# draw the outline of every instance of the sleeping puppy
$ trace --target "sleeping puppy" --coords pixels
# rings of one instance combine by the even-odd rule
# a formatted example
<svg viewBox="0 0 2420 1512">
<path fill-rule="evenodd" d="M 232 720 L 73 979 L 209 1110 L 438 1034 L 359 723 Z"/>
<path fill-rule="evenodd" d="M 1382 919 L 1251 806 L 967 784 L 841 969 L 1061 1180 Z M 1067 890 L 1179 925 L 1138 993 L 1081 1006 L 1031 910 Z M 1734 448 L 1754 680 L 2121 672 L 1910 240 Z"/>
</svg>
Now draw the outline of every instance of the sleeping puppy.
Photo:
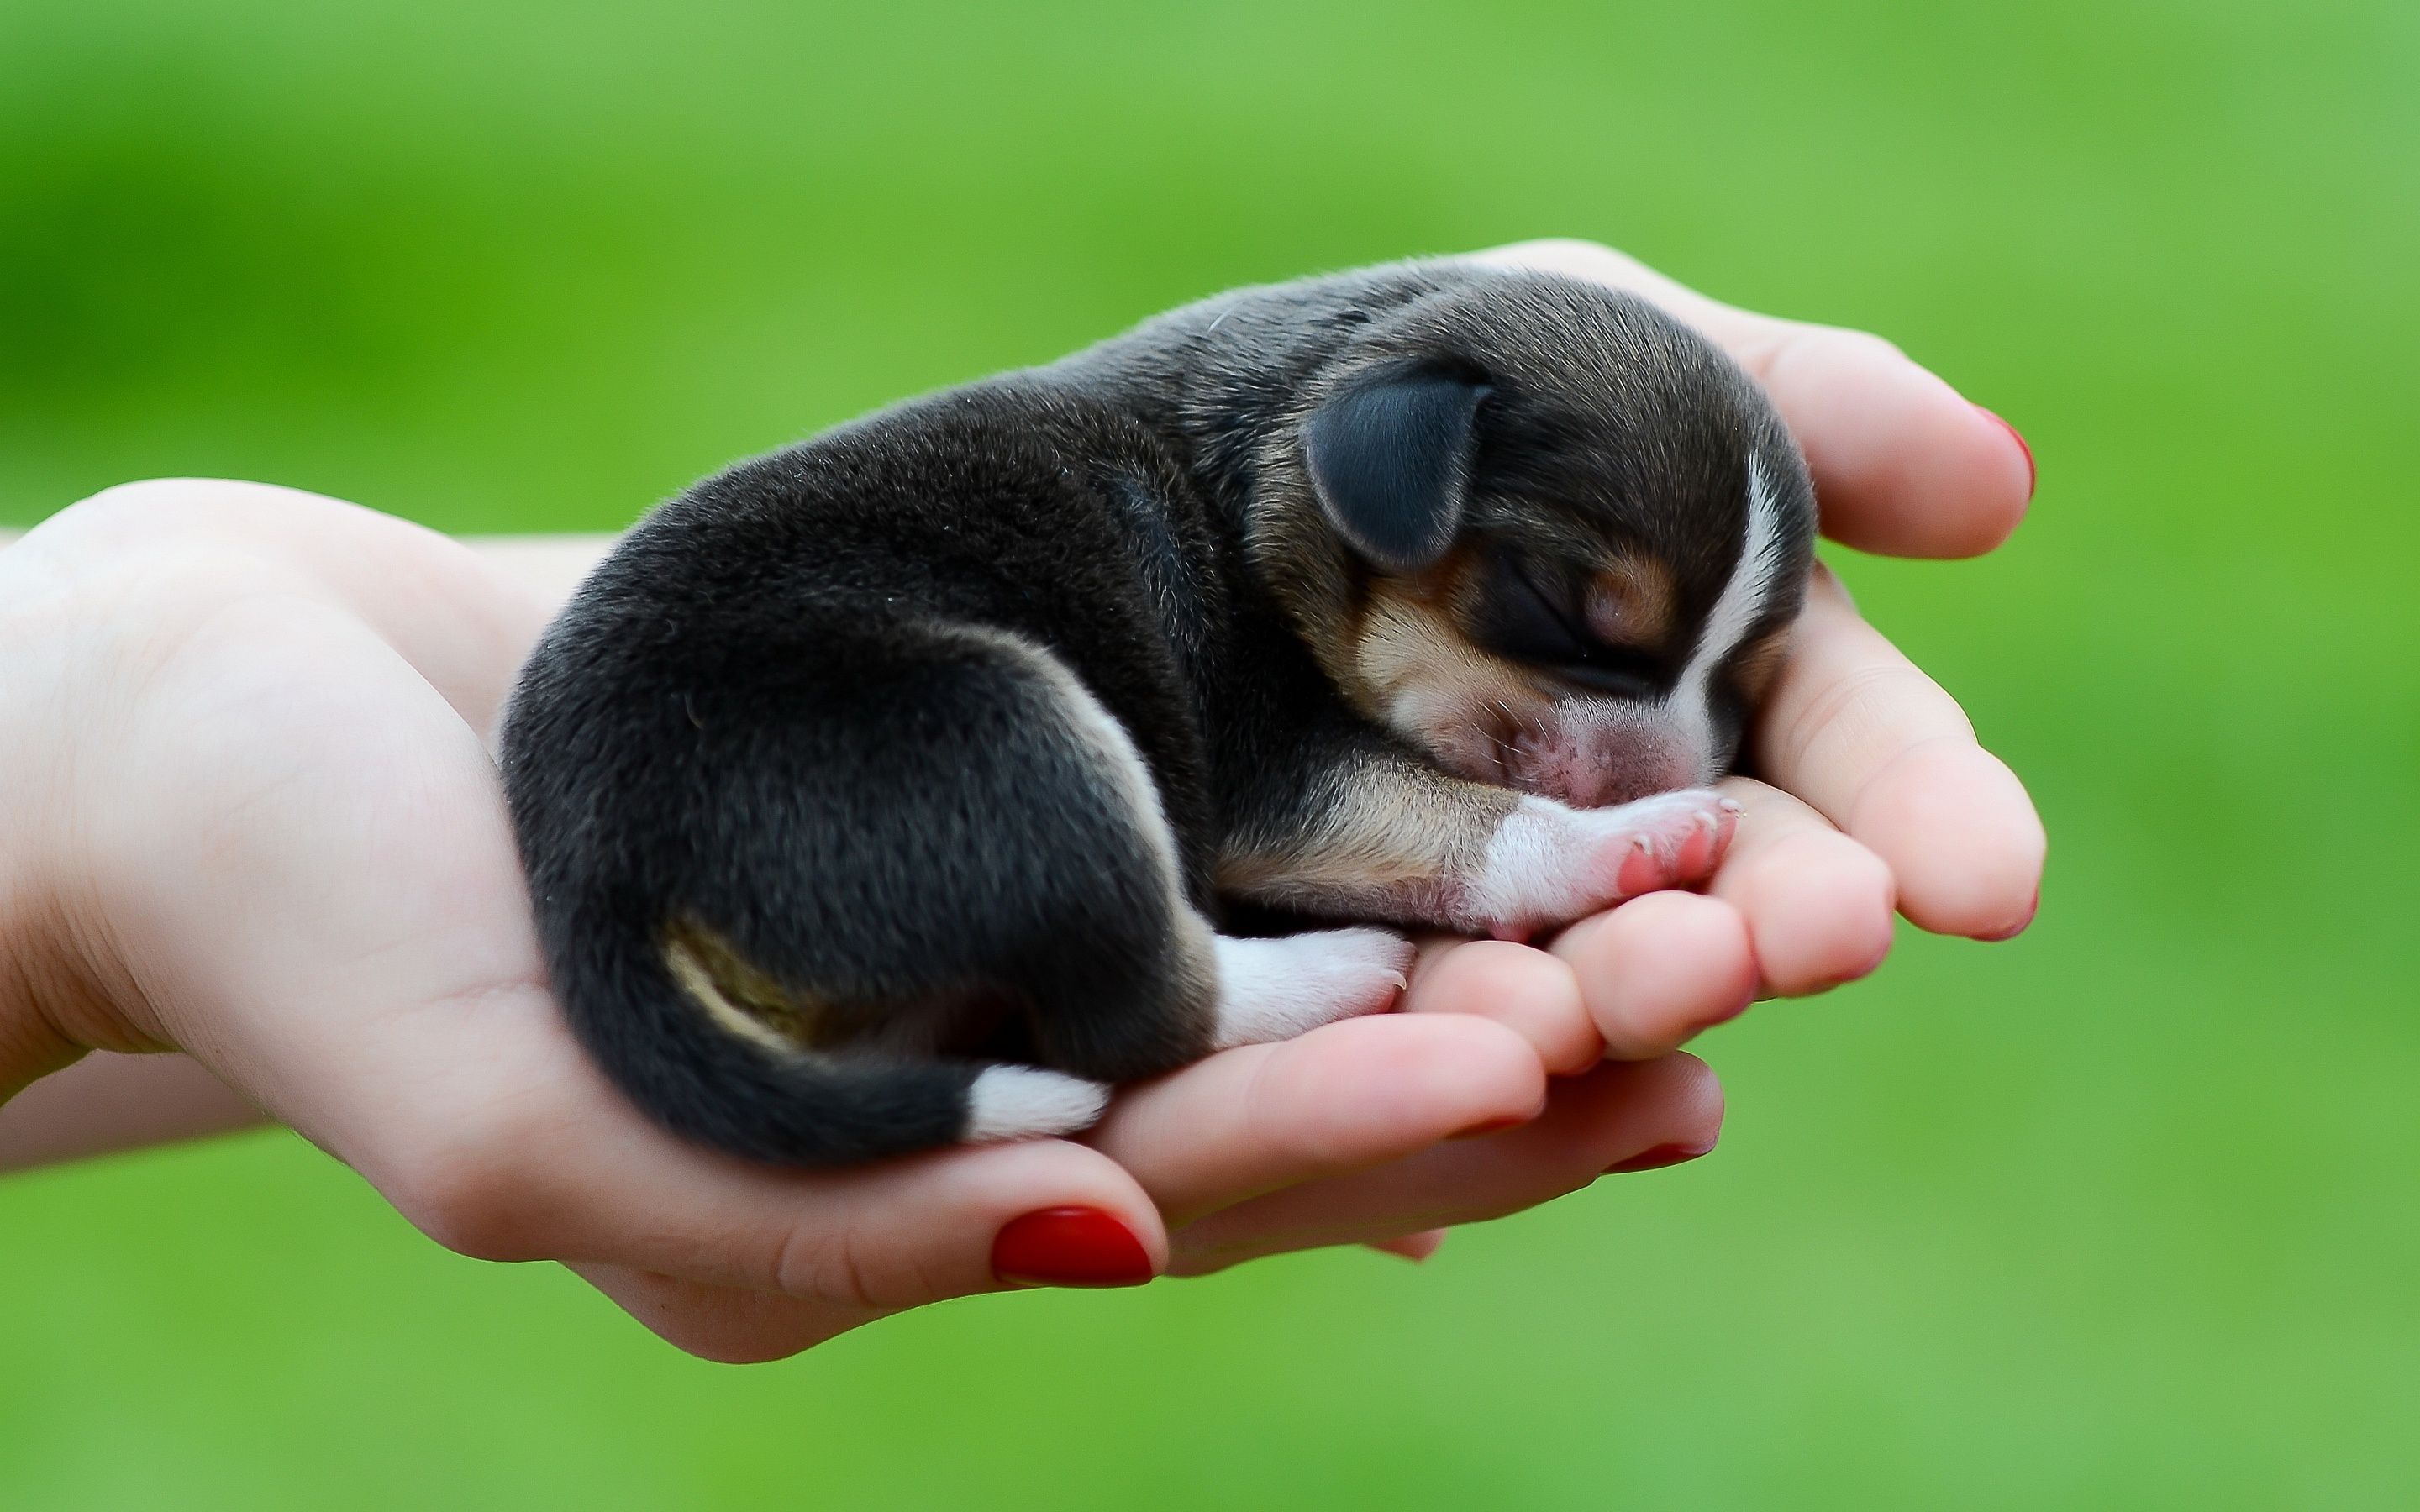
<svg viewBox="0 0 2420 1512">
<path fill-rule="evenodd" d="M 1071 1133 L 1098 1118 L 1108 1087 L 1392 1003 L 1413 952 L 1392 925 L 1519 937 L 1712 872 L 1738 810 L 1702 786 L 1725 771 L 1780 659 L 1811 559 L 1813 492 L 1795 444 L 1755 383 L 1699 337 L 1633 297 L 1563 279 L 1439 260 L 1239 291 L 1181 309 L 1061 362 L 914 400 L 720 473 L 655 511 L 586 581 L 526 665 L 503 732 L 504 780 L 554 988 L 581 1041 L 624 1091 L 673 1131 L 750 1158 L 830 1165 L 950 1144 Z"/>
</svg>

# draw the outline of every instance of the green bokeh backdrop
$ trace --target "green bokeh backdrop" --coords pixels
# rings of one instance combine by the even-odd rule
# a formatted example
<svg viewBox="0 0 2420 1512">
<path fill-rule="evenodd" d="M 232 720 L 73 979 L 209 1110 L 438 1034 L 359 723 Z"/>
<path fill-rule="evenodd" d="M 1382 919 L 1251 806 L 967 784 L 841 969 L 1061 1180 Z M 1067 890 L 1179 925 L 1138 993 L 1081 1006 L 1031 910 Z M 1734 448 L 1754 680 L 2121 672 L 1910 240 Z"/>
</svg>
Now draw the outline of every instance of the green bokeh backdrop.
<svg viewBox="0 0 2420 1512">
<path fill-rule="evenodd" d="M 2042 464 L 2035 515 L 2006 551 L 1957 566 L 1839 560 L 1863 606 L 1957 692 L 2038 795 L 2055 840 L 2040 922 L 2001 948 L 1905 936 L 1879 980 L 1813 1001 L 1769 1005 L 1706 1040 L 1733 1100 L 1721 1152 L 1457 1236 L 1427 1268 L 1341 1252 L 1116 1296 L 1018 1295 L 928 1309 L 769 1368 L 716 1368 L 673 1355 L 551 1267 L 482 1267 L 425 1243 L 343 1169 L 277 1134 L 37 1175 L 0 1188 L 0 1507 L 187 1506 L 2393 1506 L 2420 1500 L 2420 1222 L 2412 935 L 2418 759 L 2412 357 L 2420 338 L 2420 11 L 2407 4 L 2065 0 L 2019 8 L 1782 4 L 947 8 L 15 2 L 0 9 L 0 523 L 23 524 L 114 480 L 172 472 L 266 477 L 472 532 L 614 527 L 700 471 L 895 396 L 1059 352 L 1220 285 L 1548 233 L 1603 238 L 1738 302 L 1880 330 L 2024 429 Z"/>
</svg>

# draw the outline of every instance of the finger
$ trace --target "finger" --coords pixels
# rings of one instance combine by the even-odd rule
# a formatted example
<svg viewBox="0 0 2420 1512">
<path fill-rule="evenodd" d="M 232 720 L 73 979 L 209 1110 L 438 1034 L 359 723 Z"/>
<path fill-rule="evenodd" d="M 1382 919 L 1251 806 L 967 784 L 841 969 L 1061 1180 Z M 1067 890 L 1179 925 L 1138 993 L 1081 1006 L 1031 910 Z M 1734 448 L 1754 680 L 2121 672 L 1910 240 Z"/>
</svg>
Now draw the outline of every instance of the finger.
<svg viewBox="0 0 2420 1512">
<path fill-rule="evenodd" d="M 1328 1025 L 1292 1041 L 1229 1050 L 1121 1097 L 1093 1138 L 1095 1147 L 1135 1176 L 1172 1225 L 1273 1189 L 1382 1163 L 1465 1133 L 1517 1123 L 1536 1117 L 1545 1104 L 1545 1073 L 1530 1045 L 1511 1029 L 1474 1015 L 1387 1014 Z"/>
<path fill-rule="evenodd" d="M 1551 240 L 1518 244 L 1478 255 L 1477 261 L 1582 277 L 1637 294 L 1706 334 L 1761 381 L 1805 453 L 1817 486 L 1825 533 L 1859 549 L 1916 557 L 1962 557 L 1987 552 L 2008 537 L 2024 517 L 2036 481 L 2031 453 L 2015 430 L 1880 338 L 1865 332 L 1770 317 L 1714 301 L 1612 250 L 1583 241 Z"/>
<path fill-rule="evenodd" d="M 1564 931 L 1551 949 L 1573 972 L 1606 1056 L 1619 1060 L 1644 1060 L 1662 1056 L 1700 1031 L 1744 1012 L 1754 997 L 1759 975 L 1748 925 L 1732 903 L 1692 893 L 1668 891 L 1647 894 Z"/>
<path fill-rule="evenodd" d="M 1575 1074 L 1602 1059 L 1603 1045 L 1582 998 L 1580 985 L 1570 965 L 1549 953 L 1511 942 L 1433 937 L 1421 943 L 1419 959 L 1397 1011 L 1462 1013 L 1492 1019 L 1526 1038 L 1551 1074 Z"/>
<path fill-rule="evenodd" d="M 1547 1111 L 1529 1124 L 1480 1139 L 1439 1144 L 1387 1165 L 1339 1178 L 1292 1186 L 1210 1214 L 1177 1230 L 1171 1273 L 1197 1274 L 1266 1254 L 1368 1241 L 1413 1226 L 1448 1227 L 1504 1216 L 1587 1185 L 1614 1165 L 1668 1165 L 1711 1150 L 1719 1136 L 1723 1111 L 1719 1084 L 1704 1063 L 1683 1053 L 1643 1062 L 1609 1062 L 1584 1076 L 1556 1082 Z"/>
<path fill-rule="evenodd" d="M 1859 618 L 1832 575 L 1819 567 L 1787 661 L 1753 732 L 1758 766 L 1776 786 L 1794 794 L 1885 861 L 1897 880 L 1899 907 L 1910 920 L 1931 932 L 2003 938 L 2024 928 L 2036 904 L 2046 841 L 2040 820 L 2015 775 L 1977 744 L 1971 726 L 1955 702 Z"/>
<path fill-rule="evenodd" d="M 1436 1227 L 1389 1239 L 1367 1242 L 1367 1247 L 1384 1253 L 1396 1255 L 1417 1263 L 1426 1260 L 1443 1244 L 1448 1230 Z"/>
<path fill-rule="evenodd" d="M 1745 810 L 1733 843 L 1711 886 L 1714 896 L 1734 906 L 1749 931 L 1761 996 L 1794 996 L 1820 992 L 1873 972 L 1891 948 L 1896 888 L 1890 869 L 1868 848 L 1844 835 L 1807 805 L 1761 782 L 1734 779 L 1724 787 Z"/>
</svg>

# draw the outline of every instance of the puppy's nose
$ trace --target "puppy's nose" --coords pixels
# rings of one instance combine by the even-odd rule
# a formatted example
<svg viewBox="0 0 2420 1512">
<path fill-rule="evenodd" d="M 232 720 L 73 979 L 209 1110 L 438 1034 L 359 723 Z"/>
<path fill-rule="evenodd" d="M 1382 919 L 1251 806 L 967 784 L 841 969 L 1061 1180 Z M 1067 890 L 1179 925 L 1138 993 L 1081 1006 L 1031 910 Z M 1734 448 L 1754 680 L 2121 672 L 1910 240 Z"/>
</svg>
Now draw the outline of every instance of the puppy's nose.
<svg viewBox="0 0 2420 1512">
<path fill-rule="evenodd" d="M 1668 730 L 1627 722 L 1620 728 L 1580 731 L 1552 730 L 1516 737 L 1508 765 L 1512 786 L 1580 808 L 1606 807 L 1691 786 L 1704 779 L 1704 763 Z"/>
</svg>

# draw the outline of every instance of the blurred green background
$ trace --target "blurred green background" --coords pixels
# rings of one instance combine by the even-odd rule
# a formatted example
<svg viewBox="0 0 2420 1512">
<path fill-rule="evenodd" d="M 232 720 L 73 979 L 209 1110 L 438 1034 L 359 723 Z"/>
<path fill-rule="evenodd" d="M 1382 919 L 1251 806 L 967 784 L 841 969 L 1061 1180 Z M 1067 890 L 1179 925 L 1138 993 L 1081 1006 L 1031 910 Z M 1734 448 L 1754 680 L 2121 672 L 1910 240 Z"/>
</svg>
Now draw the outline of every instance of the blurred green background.
<svg viewBox="0 0 2420 1512">
<path fill-rule="evenodd" d="M 14 3 L 0 8 L 0 523 L 23 524 L 115 480 L 174 472 L 265 477 L 471 532 L 613 527 L 703 471 L 904 393 L 1054 355 L 1169 304 L 1238 282 L 1551 233 L 1602 238 L 1737 302 L 1882 331 L 2025 431 L 2042 465 L 2035 515 L 2006 551 L 1969 565 L 1840 562 L 1866 609 L 1957 692 L 2040 799 L 2055 842 L 2040 923 L 2006 947 L 1907 937 L 1879 980 L 1818 1000 L 1767 1006 L 1704 1041 L 1733 1099 L 1720 1153 L 1457 1236 L 1428 1267 L 1339 1252 L 1115 1296 L 1022 1295 L 927 1309 L 775 1366 L 737 1371 L 676 1357 L 551 1267 L 485 1267 L 435 1250 L 334 1163 L 276 1134 L 35 1175 L 0 1188 L 0 1506 L 1361 1506 L 2347 1507 L 2420 1503 L 2420 1156 L 2415 956 L 2414 356 L 2420 333 L 2420 10 L 2404 3 L 1911 5 L 927 7 Z"/>
</svg>

